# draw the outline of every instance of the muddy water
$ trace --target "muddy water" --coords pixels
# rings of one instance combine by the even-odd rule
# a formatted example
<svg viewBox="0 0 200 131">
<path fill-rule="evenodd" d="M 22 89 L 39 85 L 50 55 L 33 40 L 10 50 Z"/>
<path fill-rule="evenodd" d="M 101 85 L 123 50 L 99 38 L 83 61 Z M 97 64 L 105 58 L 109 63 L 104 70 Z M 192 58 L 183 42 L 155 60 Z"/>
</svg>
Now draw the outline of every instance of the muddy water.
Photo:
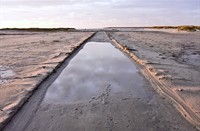
<svg viewBox="0 0 200 131">
<path fill-rule="evenodd" d="M 135 66 L 130 59 L 117 49 L 113 45 L 109 43 L 93 42 L 88 42 L 84 47 L 70 62 L 68 66 L 64 69 L 60 75 L 53 83 L 49 88 L 46 94 L 44 102 L 51 103 L 77 103 L 86 102 L 89 100 L 94 99 L 98 97 L 103 93 L 106 95 L 114 95 L 118 93 L 129 95 L 137 97 L 145 96 L 143 88 L 139 88 L 143 85 L 143 81 L 140 75 L 137 73 L 138 71 Z"/>
</svg>

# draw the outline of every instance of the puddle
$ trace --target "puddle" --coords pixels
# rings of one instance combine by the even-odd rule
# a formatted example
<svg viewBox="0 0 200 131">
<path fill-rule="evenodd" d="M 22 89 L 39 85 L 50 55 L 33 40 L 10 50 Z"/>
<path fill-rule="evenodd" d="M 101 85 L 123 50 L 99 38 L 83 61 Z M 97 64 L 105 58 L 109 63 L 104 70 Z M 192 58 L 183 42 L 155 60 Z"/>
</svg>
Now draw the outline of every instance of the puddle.
<svg viewBox="0 0 200 131">
<path fill-rule="evenodd" d="M 4 66 L 0 65 L 0 84 L 4 84 L 8 82 L 9 81 L 5 79 L 11 77 L 15 75 L 13 71 L 11 70 L 9 66 Z"/>
<path fill-rule="evenodd" d="M 97 98 L 103 94 L 115 95 L 117 94 L 124 95 L 122 94 L 140 97 L 145 94 L 143 87 L 143 79 L 138 73 L 138 71 L 132 61 L 120 51 L 113 46 L 113 45 L 109 43 L 93 42 L 88 42 L 70 62 L 67 66 L 58 77 L 51 85 L 48 89 L 43 102 L 52 103 L 71 103 L 82 102 L 90 100 L 94 98 Z"/>
</svg>

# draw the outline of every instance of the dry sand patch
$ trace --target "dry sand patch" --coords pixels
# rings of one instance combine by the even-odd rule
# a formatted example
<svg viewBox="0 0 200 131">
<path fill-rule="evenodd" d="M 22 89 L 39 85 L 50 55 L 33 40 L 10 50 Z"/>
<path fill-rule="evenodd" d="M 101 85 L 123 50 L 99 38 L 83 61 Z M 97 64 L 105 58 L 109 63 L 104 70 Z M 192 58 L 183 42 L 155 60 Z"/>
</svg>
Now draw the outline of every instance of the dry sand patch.
<svg viewBox="0 0 200 131">
<path fill-rule="evenodd" d="M 0 39 L 0 99 L 0 128 L 3 123 L 7 121 L 17 110 L 27 99 L 32 93 L 39 83 L 47 77 L 55 68 L 57 66 L 62 63 L 65 58 L 69 56 L 71 52 L 79 46 L 80 46 L 82 42 L 90 37 L 94 32 L 56 32 L 52 33 L 38 32 L 29 33 L 25 32 L 17 32 L 7 32 L 3 31 L 5 32 L 1 32 Z"/>
</svg>

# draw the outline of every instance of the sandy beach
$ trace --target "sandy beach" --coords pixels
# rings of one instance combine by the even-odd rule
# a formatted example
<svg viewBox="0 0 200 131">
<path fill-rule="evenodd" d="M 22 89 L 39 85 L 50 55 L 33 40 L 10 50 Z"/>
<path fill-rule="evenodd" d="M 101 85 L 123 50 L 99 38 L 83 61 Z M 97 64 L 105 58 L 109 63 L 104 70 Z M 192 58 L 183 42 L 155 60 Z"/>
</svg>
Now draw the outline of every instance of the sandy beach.
<svg viewBox="0 0 200 131">
<path fill-rule="evenodd" d="M 200 36 L 200 32 L 155 31 L 142 29 L 122 29 L 113 28 L 107 29 L 103 32 L 99 32 L 93 37 L 94 32 L 85 31 L 67 32 L 48 32 L 0 31 L 0 126 L 0 131 L 4 127 L 5 131 L 13 129 L 20 130 L 59 130 L 61 131 L 67 128 L 70 130 L 131 130 L 165 130 L 196 131 L 200 126 Z M 131 84 L 124 90 L 125 94 L 121 93 L 113 93 L 115 90 L 111 83 L 111 89 L 105 88 L 106 92 L 98 92 L 103 98 L 93 96 L 85 102 L 75 103 L 67 105 L 63 104 L 53 104 L 45 103 L 45 93 L 48 88 L 48 83 L 52 82 L 48 77 L 55 73 L 55 80 L 59 74 L 67 65 L 64 61 L 69 59 L 69 63 L 77 54 L 87 40 L 90 42 L 106 42 L 110 43 L 131 60 L 136 67 L 142 85 L 136 85 L 135 90 L 138 93 L 131 95 L 125 95 L 133 91 Z M 35 107 L 34 111 L 27 107 Z M 126 78 L 131 82 L 131 78 Z M 125 67 L 121 66 L 118 70 Z M 107 102 L 103 101 L 106 97 Z M 109 95 L 110 92 L 115 95 Z M 119 87 L 124 86 L 119 84 Z"/>
</svg>

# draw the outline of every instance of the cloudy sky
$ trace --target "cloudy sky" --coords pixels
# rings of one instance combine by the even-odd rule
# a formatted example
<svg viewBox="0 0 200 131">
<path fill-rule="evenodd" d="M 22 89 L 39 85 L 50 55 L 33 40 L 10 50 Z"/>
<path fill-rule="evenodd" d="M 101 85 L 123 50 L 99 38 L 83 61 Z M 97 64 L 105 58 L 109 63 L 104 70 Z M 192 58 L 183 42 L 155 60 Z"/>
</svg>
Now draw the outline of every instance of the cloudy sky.
<svg viewBox="0 0 200 131">
<path fill-rule="evenodd" d="M 119 26 L 142 26 L 165 25 L 200 25 L 200 0 L 97 0 L 34 0 L 0 0 L 0 28 L 11 27 L 64 27 L 87 28 L 95 28 Z"/>
</svg>

